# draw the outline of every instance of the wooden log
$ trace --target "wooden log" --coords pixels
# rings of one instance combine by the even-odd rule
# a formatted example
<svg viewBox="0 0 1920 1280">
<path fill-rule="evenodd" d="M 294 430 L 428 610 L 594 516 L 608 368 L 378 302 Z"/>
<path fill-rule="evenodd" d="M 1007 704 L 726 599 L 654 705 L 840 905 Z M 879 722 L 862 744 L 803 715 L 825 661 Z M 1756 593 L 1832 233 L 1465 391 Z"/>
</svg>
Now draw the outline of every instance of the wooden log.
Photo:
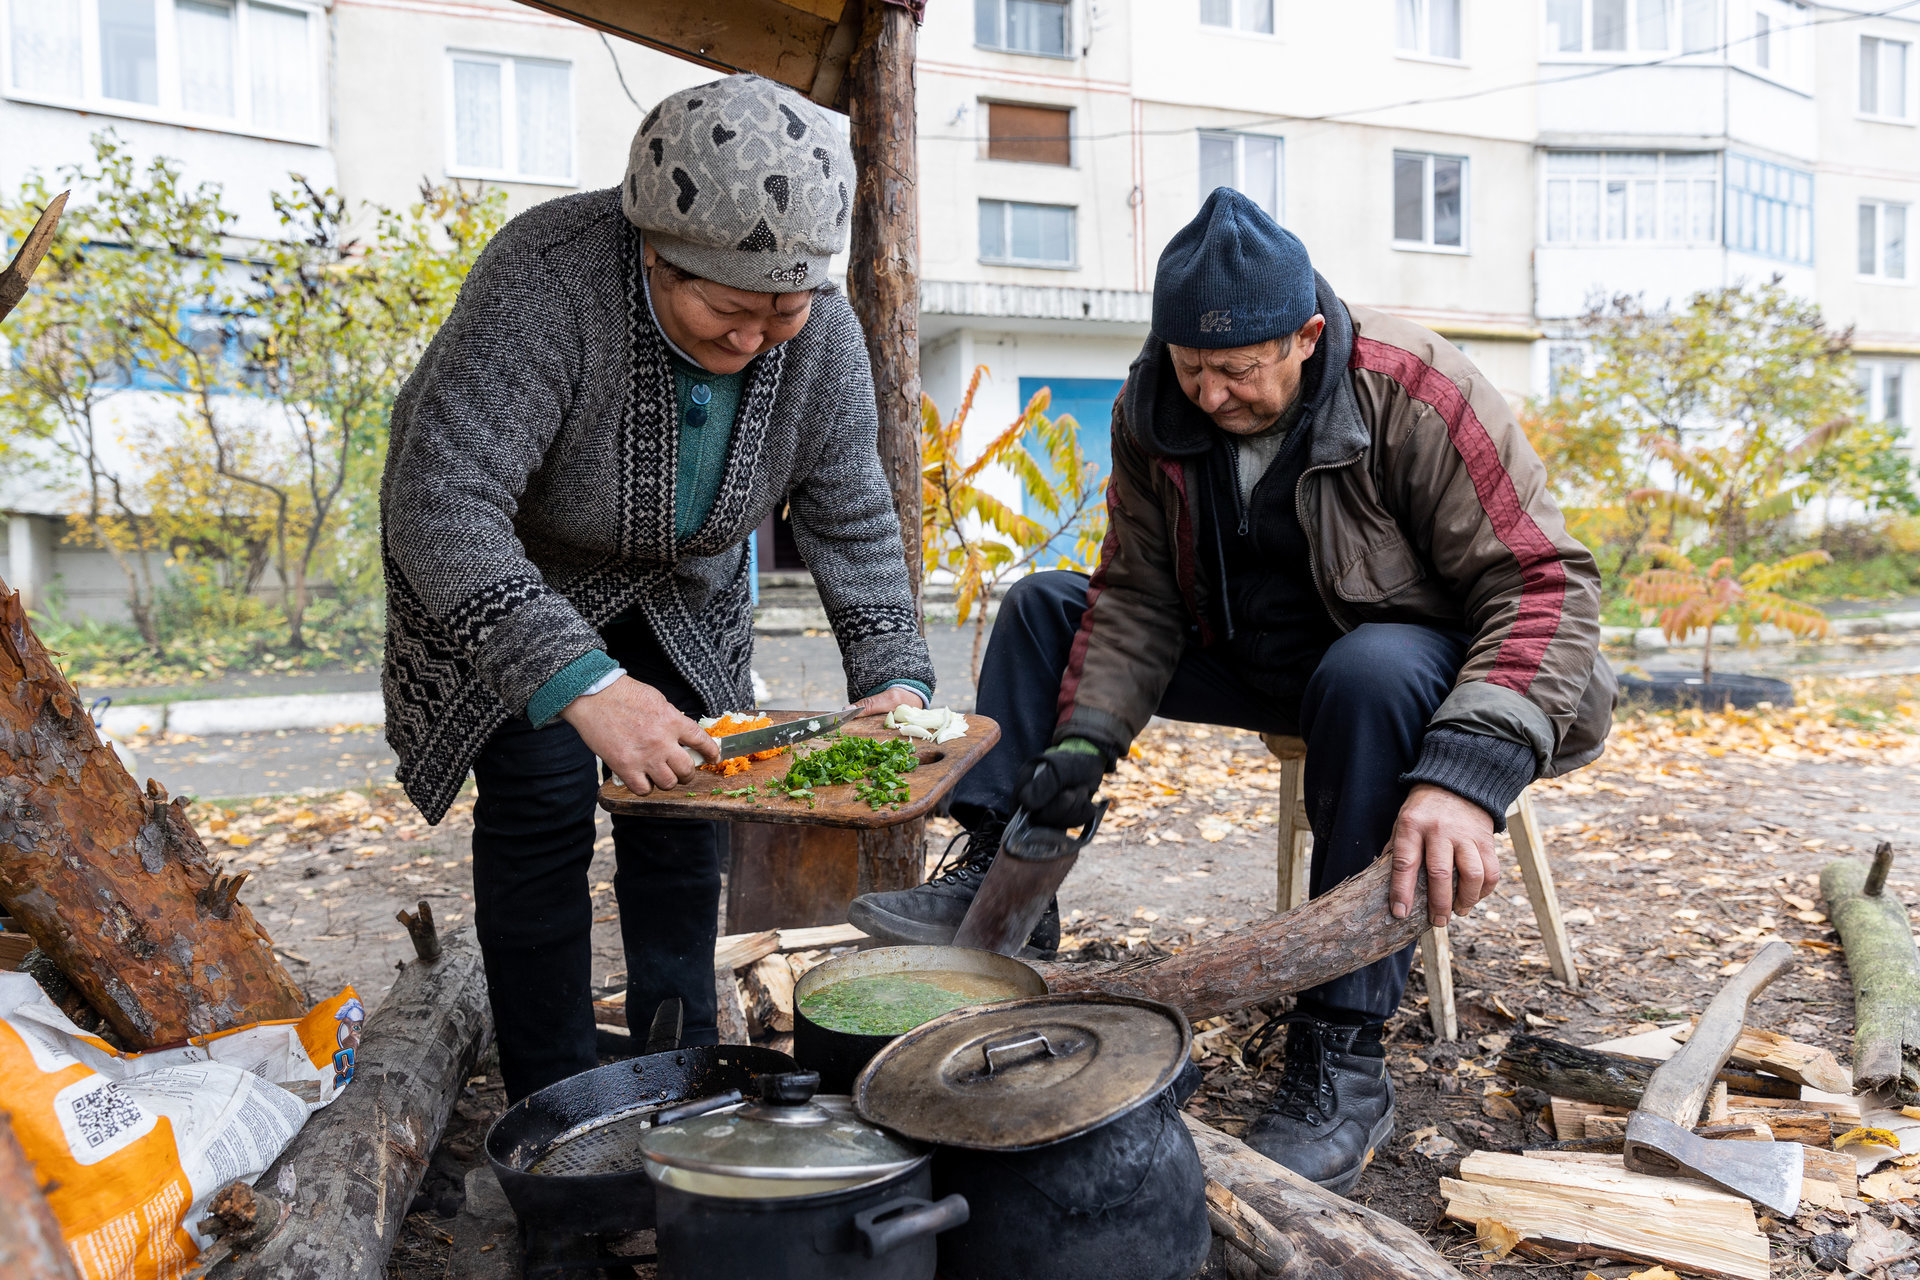
<svg viewBox="0 0 1920 1280">
<path fill-rule="evenodd" d="M 97 732 L 78 697 L 30 628 L 20 597 L 0 586 L 0 715 L 0 903 L 131 1048 L 144 1049 L 261 1020 L 299 1017 L 308 1007 L 302 992 L 273 955 L 270 937 L 236 896 L 241 878 L 222 876 L 206 852 L 184 808 L 152 780 L 144 794 Z"/>
<path fill-rule="evenodd" d="M 1244 1143 L 1192 1117 L 1182 1116 L 1196 1143 L 1208 1180 L 1234 1196 L 1248 1243 L 1218 1218 L 1227 1204 L 1209 1190 L 1209 1211 L 1217 1232 L 1266 1271 L 1317 1280 L 1459 1280 L 1459 1273 L 1413 1229 L 1352 1201 L 1326 1191 L 1254 1151 Z M 1265 1257 L 1282 1264 L 1267 1268 Z"/>
<path fill-rule="evenodd" d="M 1770 1125 L 1763 1119 L 1702 1124 L 1694 1128 L 1694 1133 L 1702 1138 L 1771 1141 L 1776 1137 Z M 1586 1117 L 1584 1124 L 1584 1137 L 1587 1142 L 1608 1141 L 1617 1143 L 1623 1141 L 1628 1117 L 1595 1115 Z"/>
<path fill-rule="evenodd" d="M 1543 1037 L 1517 1034 L 1511 1037 L 1501 1056 L 1500 1073 L 1515 1082 L 1537 1088 L 1552 1096 L 1630 1109 L 1637 1104 L 1653 1071 L 1653 1064 L 1616 1054 L 1574 1046 Z M 1799 1086 L 1780 1081 L 1770 1084 L 1750 1072 L 1724 1069 L 1717 1079 L 1744 1094 L 1756 1088 L 1778 1093 L 1783 1091 L 1797 1097 Z"/>
<path fill-rule="evenodd" d="M 70 192 L 63 191 L 52 200 L 41 213 L 8 266 L 0 272 L 0 319 L 4 319 L 25 296 L 31 278 L 53 241 L 59 220 L 66 206 Z"/>
<path fill-rule="evenodd" d="M 79 1280 L 57 1220 L 46 1203 L 38 1177 L 14 1135 L 6 1113 L 0 1112 L 0 1275 L 12 1280 Z"/>
<path fill-rule="evenodd" d="M 1794 1142 L 1813 1147 L 1829 1147 L 1833 1136 L 1830 1117 L 1825 1111 L 1802 1108 L 1754 1109 L 1730 1106 L 1728 1123 L 1758 1123 L 1768 1126 L 1777 1140 Z"/>
<path fill-rule="evenodd" d="M 491 1012 L 479 948 L 469 927 L 443 937 L 439 960 L 406 963 L 381 1006 L 367 1019 L 356 1054 L 354 1079 L 331 1105 L 315 1114 L 257 1183 L 287 1205 L 286 1221 L 262 1241 L 229 1254 L 207 1270 L 209 1280 L 273 1277 L 277 1280 L 383 1280 L 399 1228 L 460 1092 L 492 1034 Z"/>
<path fill-rule="evenodd" d="M 1425 878 L 1417 878 L 1413 905 L 1406 918 L 1393 918 L 1388 906 L 1390 859 L 1381 857 L 1360 874 L 1298 908 L 1240 928 L 1219 938 L 1196 943 L 1171 956 L 1121 962 L 1116 965 L 1034 964 L 1053 992 L 1096 991 L 1141 997 L 1173 1005 L 1197 1021 L 1294 993 L 1349 973 L 1414 943 L 1427 928 Z"/>
<path fill-rule="evenodd" d="M 1462 1162 L 1459 1178 L 1439 1181 L 1447 1216 L 1469 1223 L 1496 1222 L 1556 1255 L 1632 1257 L 1731 1280 L 1767 1280 L 1769 1247 L 1748 1201 L 1698 1182 L 1626 1172 L 1618 1156 L 1539 1153 L 1523 1156 L 1476 1151 Z"/>
<path fill-rule="evenodd" d="M 1891 842 L 1881 842 L 1870 865 L 1851 859 L 1832 860 L 1823 869 L 1819 880 L 1827 914 L 1842 941 L 1853 986 L 1856 1024 L 1852 1081 L 1855 1092 L 1886 1088 L 1905 1104 L 1920 1103 L 1920 952 L 1916 951 L 1908 911 L 1896 896 L 1883 892 L 1893 855 Z"/>
<path fill-rule="evenodd" d="M 854 829 L 743 821 L 730 824 L 730 848 L 725 921 L 729 932 L 741 933 L 791 926 L 817 926 L 841 923 L 858 888 L 859 839 Z"/>
<path fill-rule="evenodd" d="M 718 1033 L 718 1043 L 745 1045 L 751 1042 L 748 1020 L 742 996 L 731 965 L 716 965 L 715 976 L 716 1002 L 716 1022 Z"/>
<path fill-rule="evenodd" d="M 1729 1059 L 1731 1064 L 1832 1093 L 1851 1094 L 1853 1087 L 1851 1073 L 1841 1066 L 1831 1052 L 1773 1032 L 1745 1027 Z M 1692 1026 L 1674 1028 L 1672 1036 L 1683 1043 L 1692 1035 Z"/>
</svg>

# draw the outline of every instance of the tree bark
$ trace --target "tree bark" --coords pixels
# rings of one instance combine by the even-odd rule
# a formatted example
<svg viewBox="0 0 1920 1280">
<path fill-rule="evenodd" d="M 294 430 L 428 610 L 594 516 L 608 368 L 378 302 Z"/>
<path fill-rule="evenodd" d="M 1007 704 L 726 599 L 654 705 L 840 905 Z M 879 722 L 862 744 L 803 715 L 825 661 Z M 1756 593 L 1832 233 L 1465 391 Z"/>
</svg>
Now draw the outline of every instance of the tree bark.
<svg viewBox="0 0 1920 1280">
<path fill-rule="evenodd" d="M 14 1136 L 6 1114 L 0 1112 L 0 1275 L 13 1280 L 77 1280 L 77 1274 L 58 1222 L 47 1205 L 36 1173 Z"/>
<path fill-rule="evenodd" d="M 1216 1016 L 1309 988 L 1355 970 L 1414 943 L 1427 927 L 1425 878 L 1416 878 L 1415 898 L 1406 917 L 1395 919 L 1388 908 L 1391 859 L 1383 856 L 1360 874 L 1293 911 L 1278 914 L 1215 939 L 1195 944 L 1172 956 L 1113 965 L 1035 964 L 1052 991 L 1099 991 L 1151 999 L 1182 1009 L 1191 1021 Z"/>
<path fill-rule="evenodd" d="M 1460 1280 L 1460 1274 L 1414 1230 L 1352 1201 L 1326 1191 L 1254 1151 L 1244 1143 L 1192 1117 L 1182 1115 L 1196 1143 L 1209 1183 L 1209 1215 L 1216 1231 L 1267 1274 L 1287 1276 L 1290 1280 Z"/>
<path fill-rule="evenodd" d="M 1621 1055 L 1572 1046 L 1540 1036 L 1514 1035 L 1501 1055 L 1500 1072 L 1509 1079 L 1557 1097 L 1630 1109 L 1638 1105 L 1655 1065 Z M 1723 1069 L 1716 1078 L 1727 1084 L 1729 1092 L 1749 1096 L 1798 1097 L 1800 1086 L 1735 1068 Z"/>
<path fill-rule="evenodd" d="M 205 851 L 180 801 L 171 801 L 156 781 L 142 793 L 110 747 L 102 743 L 85 709 L 28 624 L 20 597 L 0 584 L 0 684 L 10 695 L 0 704 L 0 902 L 130 1047 L 144 1049 L 265 1019 L 300 1017 L 308 1005 L 303 994 L 272 954 L 270 937 L 236 896 L 244 877 L 221 875 Z"/>
<path fill-rule="evenodd" d="M 491 1009 L 479 949 L 470 928 L 444 938 L 438 961 L 407 963 L 381 1006 L 366 1021 L 355 1063 L 355 1079 L 332 1105 L 315 1114 L 256 1184 L 289 1206 L 286 1221 L 261 1243 L 219 1260 L 207 1272 L 208 1280 L 271 1276 L 279 1280 L 386 1280 L 386 1265 L 401 1224 L 461 1090 L 492 1035 Z"/>
<path fill-rule="evenodd" d="M 1903 1104 L 1920 1103 L 1920 953 L 1916 952 L 1908 911 L 1896 896 L 1883 892 L 1893 855 L 1891 843 L 1881 843 L 1871 864 L 1849 859 L 1831 861 L 1822 871 L 1820 881 L 1828 915 L 1842 940 L 1854 991 L 1856 1028 L 1853 1073 L 1855 1091 L 1889 1087 Z"/>
</svg>

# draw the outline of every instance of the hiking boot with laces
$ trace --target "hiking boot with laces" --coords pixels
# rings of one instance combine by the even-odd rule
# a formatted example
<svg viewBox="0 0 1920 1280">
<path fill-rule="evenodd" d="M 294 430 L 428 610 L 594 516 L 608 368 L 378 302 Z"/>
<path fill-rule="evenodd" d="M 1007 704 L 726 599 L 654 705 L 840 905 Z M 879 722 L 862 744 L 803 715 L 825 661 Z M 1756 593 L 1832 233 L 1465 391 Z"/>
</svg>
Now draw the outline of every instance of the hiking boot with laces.
<svg viewBox="0 0 1920 1280">
<path fill-rule="evenodd" d="M 1005 822 L 993 821 L 957 836 L 930 881 L 912 889 L 862 894 L 849 906 L 848 921 L 870 936 L 900 945 L 950 945 L 997 853 Z M 1022 958 L 1052 959 L 1057 951 L 1061 928 L 1057 899 L 1053 900 L 1021 952 Z M 962 838 L 967 842 L 957 859 L 953 850 Z"/>
<path fill-rule="evenodd" d="M 1275 1102 L 1252 1125 L 1244 1140 L 1256 1150 L 1329 1191 L 1344 1195 L 1355 1185 L 1375 1150 L 1393 1133 L 1394 1093 L 1379 1035 L 1383 1024 L 1337 1025 L 1297 1011 L 1269 1023 L 1255 1042 L 1260 1043 L 1281 1025 L 1287 1027 L 1284 1068 Z"/>
</svg>

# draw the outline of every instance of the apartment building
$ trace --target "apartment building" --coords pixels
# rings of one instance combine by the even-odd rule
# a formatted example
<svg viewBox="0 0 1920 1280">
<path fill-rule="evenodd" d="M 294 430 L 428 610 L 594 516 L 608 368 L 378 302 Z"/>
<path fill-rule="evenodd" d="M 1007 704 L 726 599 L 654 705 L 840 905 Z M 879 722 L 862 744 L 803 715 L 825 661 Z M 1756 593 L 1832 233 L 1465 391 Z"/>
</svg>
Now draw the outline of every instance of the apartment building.
<svg viewBox="0 0 1920 1280">
<path fill-rule="evenodd" d="M 1351 0 L 933 0 L 919 42 L 922 375 L 941 411 L 952 412 L 975 365 L 991 370 L 974 407 L 973 439 L 998 431 L 1041 386 L 1080 421 L 1088 453 L 1104 460 L 1109 406 L 1148 326 L 1153 268 L 1161 247 L 1216 185 L 1239 187 L 1301 236 L 1342 297 L 1416 318 L 1460 345 L 1514 398 L 1541 393 L 1582 355 L 1575 321 L 1595 294 L 1639 293 L 1656 303 L 1720 284 L 1779 276 L 1855 333 L 1869 414 L 1919 429 L 1920 311 L 1909 239 L 1920 182 L 1920 9 L 1877 15 L 1880 0 Z M 502 185 L 513 209 L 618 181 L 632 132 L 654 100 L 713 73 L 504 0 L 0 0 L 0 185 L 84 155 L 87 134 L 109 125 L 141 152 L 180 157 L 190 178 L 220 181 L 246 235 L 274 235 L 269 193 L 296 171 L 357 201 L 403 205 L 426 178 Z"/>
</svg>

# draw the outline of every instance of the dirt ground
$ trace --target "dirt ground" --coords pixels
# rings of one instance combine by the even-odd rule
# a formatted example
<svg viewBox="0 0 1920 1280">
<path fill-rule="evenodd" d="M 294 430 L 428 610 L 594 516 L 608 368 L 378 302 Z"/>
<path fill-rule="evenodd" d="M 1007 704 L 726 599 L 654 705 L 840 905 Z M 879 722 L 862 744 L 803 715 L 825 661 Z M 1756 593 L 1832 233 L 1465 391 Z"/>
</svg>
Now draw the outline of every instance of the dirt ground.
<svg viewBox="0 0 1920 1280">
<path fill-rule="evenodd" d="M 1589 1259 L 1573 1265 L 1483 1260 L 1471 1231 L 1442 1220 L 1437 1184 L 1473 1149 L 1514 1149 L 1551 1140 L 1541 1096 L 1490 1074 L 1503 1035 L 1524 1029 L 1583 1044 L 1701 1011 L 1723 972 L 1773 936 L 1796 942 L 1803 963 L 1756 1001 L 1750 1022 L 1850 1056 L 1853 1017 L 1844 966 L 1821 914 L 1816 875 L 1830 857 L 1867 854 L 1880 839 L 1909 852 L 1920 839 L 1920 681 L 1891 679 L 1808 685 L 1796 710 L 1627 717 L 1600 763 L 1533 789 L 1582 974 L 1578 992 L 1552 979 L 1529 906 L 1509 860 L 1498 898 L 1452 926 L 1461 1041 L 1434 1042 L 1418 967 L 1388 1041 L 1399 1106 L 1397 1132 L 1353 1193 L 1355 1198 L 1418 1229 L 1470 1271 L 1500 1277 L 1621 1277 L 1641 1267 Z M 1273 910 L 1278 768 L 1253 736 L 1200 726 L 1155 724 L 1113 781 L 1114 815 L 1062 890 L 1069 946 L 1090 960 L 1145 946 L 1179 948 Z M 243 895 L 273 935 L 289 968 L 317 1000 L 349 982 L 376 1004 L 410 946 L 393 913 L 425 897 L 446 927 L 469 923 L 471 800 L 430 829 L 394 790 L 371 789 L 314 799 L 193 809 L 214 853 L 253 872 Z M 495 1076 L 467 1090 L 397 1252 L 391 1274 L 413 1280 L 447 1275 L 460 1174 L 478 1158 L 478 1137 L 503 1104 Z M 1237 1133 L 1268 1101 L 1279 1067 L 1246 1063 L 1240 1046 L 1279 1003 L 1199 1026 L 1206 1082 L 1189 1109 Z M 596 981 L 611 992 L 622 976 L 605 820 L 593 869 Z M 1839 1215 L 1775 1226 L 1775 1275 L 1812 1275 L 1803 1240 L 1846 1224 Z M 1889 884 L 1920 897 L 1920 868 L 1907 853 Z M 1874 1205 L 1881 1220 L 1920 1226 L 1910 1205 Z M 929 836 L 930 861 L 952 827 L 936 822 Z M 1920 1264 L 1900 1263 L 1889 1274 L 1920 1273 Z"/>
</svg>

